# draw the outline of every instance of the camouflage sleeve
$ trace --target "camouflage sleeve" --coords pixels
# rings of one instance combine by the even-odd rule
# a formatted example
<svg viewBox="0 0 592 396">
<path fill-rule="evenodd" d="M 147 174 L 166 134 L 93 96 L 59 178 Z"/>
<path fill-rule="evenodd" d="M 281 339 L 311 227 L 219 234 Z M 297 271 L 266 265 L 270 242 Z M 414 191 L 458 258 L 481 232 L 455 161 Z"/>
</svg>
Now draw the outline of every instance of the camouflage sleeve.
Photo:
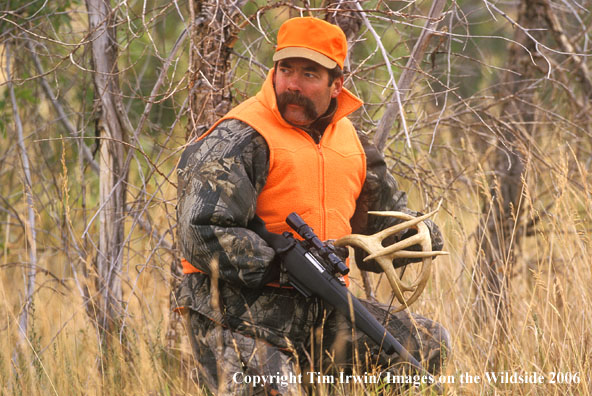
<svg viewBox="0 0 592 396">
<path fill-rule="evenodd" d="M 403 191 L 399 190 L 397 182 L 389 172 L 382 154 L 368 138 L 364 133 L 358 133 L 359 137 L 366 154 L 367 167 L 365 183 L 357 202 L 356 211 L 352 220 L 353 233 L 373 234 L 400 222 L 401 220 L 380 216 L 368 216 L 366 212 L 375 210 L 386 211 L 398 211 L 417 216 L 421 214 L 408 208 L 407 194 Z M 437 226 L 431 220 L 426 220 L 426 224 L 430 230 L 433 250 L 440 250 L 443 245 L 443 238 Z M 361 259 L 363 255 L 360 251 L 356 251 L 356 263 L 361 269 L 376 272 L 383 272 L 375 262 L 363 263 Z M 409 236 L 404 234 L 395 239 L 399 240 Z M 397 263 L 403 265 L 409 261 Z M 397 259 L 397 261 L 406 259 Z"/>
<path fill-rule="evenodd" d="M 212 273 L 213 263 L 217 262 L 219 279 L 246 287 L 261 287 L 266 281 L 275 252 L 257 235 L 246 227 L 248 222 L 255 214 L 257 197 L 266 182 L 269 166 L 269 149 L 263 137 L 247 125 L 237 120 L 228 120 L 223 122 L 207 136 L 186 148 L 178 165 L 178 202 L 177 206 L 178 238 L 183 255 L 192 265 L 208 274 Z"/>
</svg>

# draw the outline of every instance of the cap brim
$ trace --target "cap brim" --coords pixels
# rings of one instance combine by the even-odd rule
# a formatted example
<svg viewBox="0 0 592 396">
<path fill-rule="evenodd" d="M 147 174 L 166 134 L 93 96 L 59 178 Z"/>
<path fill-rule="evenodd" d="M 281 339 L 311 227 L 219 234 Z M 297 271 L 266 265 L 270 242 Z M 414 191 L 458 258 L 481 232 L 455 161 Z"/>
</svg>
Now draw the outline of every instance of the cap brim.
<svg viewBox="0 0 592 396">
<path fill-rule="evenodd" d="M 326 56 L 320 53 L 310 49 L 301 47 L 286 47 L 274 53 L 273 60 L 275 62 L 285 59 L 290 58 L 303 58 L 311 60 L 315 62 L 328 69 L 332 69 L 337 66 L 337 62 Z"/>
</svg>

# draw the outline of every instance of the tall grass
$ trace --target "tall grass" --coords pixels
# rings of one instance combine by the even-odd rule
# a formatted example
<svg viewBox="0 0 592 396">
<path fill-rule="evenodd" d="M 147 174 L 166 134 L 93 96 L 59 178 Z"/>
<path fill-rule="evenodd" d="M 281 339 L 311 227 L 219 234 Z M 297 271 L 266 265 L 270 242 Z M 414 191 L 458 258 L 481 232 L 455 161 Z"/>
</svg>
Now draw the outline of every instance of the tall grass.
<svg viewBox="0 0 592 396">
<path fill-rule="evenodd" d="M 485 311 L 476 309 L 476 300 L 488 298 L 480 294 L 480 277 L 477 271 L 477 242 L 474 235 L 481 205 L 480 183 L 458 183 L 447 194 L 442 207 L 435 220 L 442 228 L 450 256 L 438 258 L 434 263 L 432 279 L 421 298 L 411 309 L 441 323 L 450 331 L 453 349 L 444 372 L 446 394 L 454 395 L 591 395 L 591 341 L 588 319 L 592 316 L 591 292 L 592 244 L 590 230 L 592 215 L 590 177 L 584 165 L 567 152 L 555 159 L 559 170 L 545 180 L 533 177 L 534 169 L 527 169 L 521 208 L 526 218 L 538 220 L 534 233 L 522 237 L 516 249 L 517 262 L 506 272 L 509 301 L 509 311 L 505 319 L 495 316 L 495 305 Z M 202 393 L 193 375 L 189 348 L 183 341 L 171 343 L 167 336 L 170 315 L 168 303 L 169 283 L 169 255 L 151 254 L 151 242 L 143 238 L 134 241 L 125 276 L 128 307 L 124 334 L 113 336 L 127 340 L 126 347 L 105 352 L 99 344 L 97 332 L 87 315 L 81 298 L 66 269 L 60 282 L 48 274 L 40 274 L 28 338 L 18 347 L 17 315 L 21 307 L 23 267 L 16 265 L 26 253 L 26 247 L 8 243 L 3 255 L 0 288 L 1 297 L 0 378 L 2 395 L 181 395 Z M 543 383 L 529 384 L 501 383 L 488 380 L 487 373 L 524 375 L 543 374 Z M 59 252 L 45 251 L 40 256 L 40 267 L 55 268 L 66 264 Z M 553 202 L 535 202 L 532 194 L 542 189 L 553 189 Z M 353 388 L 353 394 L 375 393 L 380 388 L 375 385 Z M 411 192 L 411 205 L 421 201 L 421 194 L 409 184 Z M 474 181 L 486 180 L 473 163 Z M 380 299 L 389 299 L 389 292 L 381 287 Z M 424 394 L 429 391 L 409 389 L 408 394 Z M 331 386 L 315 389 L 318 394 L 326 393 Z M 9 230 L 5 230 L 4 240 L 10 242 Z M 99 360 L 98 355 L 109 355 L 109 359 Z M 101 361 L 109 361 L 108 366 L 100 367 Z M 461 160 L 470 161 L 471 154 Z M 341 394 L 341 384 L 335 390 Z"/>
<path fill-rule="evenodd" d="M 565 152 L 548 160 L 558 165 L 555 171 L 541 177 L 542 172 L 529 161 L 523 179 L 523 194 L 520 206 L 525 221 L 537 221 L 533 232 L 521 235 L 519 244 L 514 246 L 516 262 L 504 265 L 509 305 L 507 315 L 500 318 L 496 313 L 495 300 L 483 294 L 477 260 L 476 223 L 484 195 L 477 190 L 488 187 L 473 182 L 486 179 L 475 164 L 468 167 L 476 170 L 472 183 L 445 198 L 445 210 L 439 213 L 437 223 L 442 224 L 451 256 L 437 259 L 431 286 L 415 309 L 439 320 L 452 334 L 453 351 L 447 371 L 454 383 L 446 387 L 451 395 L 590 395 L 590 332 L 588 321 L 592 311 L 590 303 L 592 256 L 591 234 L 592 206 L 588 173 L 571 152 Z M 536 373 L 545 377 L 536 384 L 522 383 L 502 383 L 488 379 L 486 373 L 503 372 L 520 375 Z M 463 374 L 481 378 L 474 383 L 460 383 Z M 489 301 L 489 308 L 484 311 L 477 308 L 479 300 Z M 548 196 L 540 191 L 553 191 L 545 203 L 532 198 Z M 513 232 L 523 232 L 519 226 Z"/>
</svg>

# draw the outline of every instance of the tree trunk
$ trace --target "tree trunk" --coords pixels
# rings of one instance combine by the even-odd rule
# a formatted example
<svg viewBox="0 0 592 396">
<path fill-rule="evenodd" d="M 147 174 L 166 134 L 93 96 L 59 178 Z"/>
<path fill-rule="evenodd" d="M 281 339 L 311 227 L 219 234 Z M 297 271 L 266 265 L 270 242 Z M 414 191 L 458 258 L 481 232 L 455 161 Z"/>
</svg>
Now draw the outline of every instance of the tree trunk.
<svg viewBox="0 0 592 396">
<path fill-rule="evenodd" d="M 520 198 L 522 194 L 523 184 L 524 159 L 520 136 L 534 135 L 535 108 L 533 104 L 533 97 L 536 89 L 535 79 L 542 76 L 547 66 L 544 60 L 537 50 L 535 40 L 542 41 L 547 27 L 544 0 L 521 0 L 518 21 L 513 41 L 508 50 L 507 71 L 504 76 L 500 97 L 513 97 L 504 103 L 497 125 L 499 132 L 494 167 L 494 177 L 490 184 L 490 191 L 486 198 L 481 221 L 477 232 L 479 244 L 479 266 L 482 277 L 481 288 L 478 292 L 480 317 L 493 316 L 505 322 L 510 303 L 507 297 L 508 278 L 515 259 L 514 254 L 520 239 L 519 225 L 521 218 Z M 530 30 L 530 38 L 523 30 Z"/>
<path fill-rule="evenodd" d="M 241 15 L 240 10 L 247 0 L 242 0 L 234 2 L 226 0 L 218 1 L 199 1 L 193 0 L 189 2 L 192 22 L 189 59 L 190 112 L 186 138 L 189 140 L 203 133 L 218 119 L 230 110 L 232 99 L 230 88 L 231 75 L 230 70 L 230 56 L 232 48 L 238 36 L 239 28 L 236 22 Z"/>
<path fill-rule="evenodd" d="M 19 316 L 19 344 L 13 353 L 14 361 L 18 355 L 18 347 L 26 345 L 26 341 L 29 337 L 29 314 L 33 305 L 33 298 L 35 291 L 35 285 L 37 270 L 37 237 L 36 235 L 35 208 L 33 200 L 33 193 L 31 173 L 28 151 L 25 144 L 25 140 L 22 122 L 19 111 L 14 86 L 12 82 L 11 59 L 12 43 L 7 43 L 4 49 L 6 61 L 6 72 L 8 89 L 15 123 L 15 129 L 17 136 L 18 146 L 23 172 L 23 178 L 27 211 L 27 221 L 25 230 L 27 238 L 29 254 L 29 264 L 25 265 L 24 288 L 25 292 L 23 306 Z"/>
<path fill-rule="evenodd" d="M 117 335 L 122 315 L 122 291 L 120 274 L 123 260 L 125 207 L 127 172 L 125 168 L 126 148 L 125 144 L 126 138 L 118 76 L 117 60 L 118 52 L 114 16 L 108 0 L 85 0 L 88 12 L 94 78 L 96 107 L 98 111 L 97 121 L 97 133 L 100 137 L 100 153 L 99 164 L 100 170 L 99 245 L 96 259 L 97 273 L 95 308 L 96 321 L 101 333 L 103 342 L 108 342 L 106 335 Z"/>
</svg>

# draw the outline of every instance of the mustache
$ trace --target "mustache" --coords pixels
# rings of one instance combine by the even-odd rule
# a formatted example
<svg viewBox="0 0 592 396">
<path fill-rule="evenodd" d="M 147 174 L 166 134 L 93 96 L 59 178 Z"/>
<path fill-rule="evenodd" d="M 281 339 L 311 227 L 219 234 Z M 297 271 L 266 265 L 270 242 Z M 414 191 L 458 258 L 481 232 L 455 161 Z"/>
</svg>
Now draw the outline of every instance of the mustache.
<svg viewBox="0 0 592 396">
<path fill-rule="evenodd" d="M 302 106 L 305 114 L 307 118 L 311 120 L 315 120 L 318 118 L 318 114 L 312 101 L 304 96 L 298 93 L 292 92 L 285 92 L 277 96 L 278 110 L 283 114 L 288 104 L 292 104 Z"/>
</svg>

